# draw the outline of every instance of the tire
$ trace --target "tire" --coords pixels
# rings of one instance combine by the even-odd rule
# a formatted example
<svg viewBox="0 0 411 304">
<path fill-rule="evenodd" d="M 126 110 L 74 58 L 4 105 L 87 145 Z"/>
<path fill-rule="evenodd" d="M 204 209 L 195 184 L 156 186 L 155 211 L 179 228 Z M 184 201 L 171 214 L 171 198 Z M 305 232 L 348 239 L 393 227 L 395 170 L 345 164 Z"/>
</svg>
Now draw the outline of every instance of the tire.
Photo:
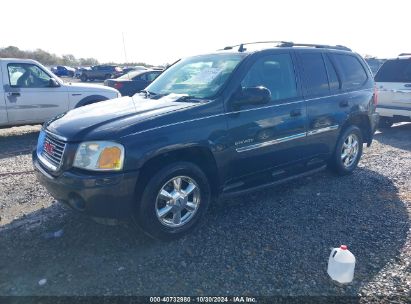
<svg viewBox="0 0 411 304">
<path fill-rule="evenodd" d="M 356 126 L 349 126 L 343 130 L 337 142 L 335 150 L 329 164 L 331 169 L 338 175 L 346 175 L 350 174 L 354 171 L 357 166 L 362 154 L 363 148 L 363 139 L 361 130 Z M 350 137 L 351 139 L 351 145 L 350 142 Z"/>
<path fill-rule="evenodd" d="M 80 80 L 83 82 L 87 82 L 88 78 L 86 75 L 82 74 L 80 77 Z"/>
<path fill-rule="evenodd" d="M 145 233 L 156 239 L 165 240 L 170 240 L 178 238 L 193 230 L 200 222 L 207 210 L 211 200 L 211 192 L 209 183 L 207 178 L 203 171 L 197 166 L 188 162 L 178 162 L 167 166 L 151 177 L 148 181 L 141 196 L 140 203 L 136 209 L 135 220 Z M 184 195 L 179 194 L 191 189 L 190 194 L 184 198 Z M 177 184 L 180 184 L 180 192 L 174 183 L 175 179 Z M 174 196 L 169 196 L 171 192 Z M 162 197 L 159 192 L 163 193 Z M 181 182 L 178 182 L 179 177 Z"/>
<path fill-rule="evenodd" d="M 112 76 L 111 74 L 106 74 L 105 77 L 105 79 L 109 79 L 113 77 Z"/>
<path fill-rule="evenodd" d="M 378 126 L 379 129 L 389 129 L 393 124 L 393 120 L 390 118 L 384 117 L 380 117 L 380 120 Z"/>
</svg>

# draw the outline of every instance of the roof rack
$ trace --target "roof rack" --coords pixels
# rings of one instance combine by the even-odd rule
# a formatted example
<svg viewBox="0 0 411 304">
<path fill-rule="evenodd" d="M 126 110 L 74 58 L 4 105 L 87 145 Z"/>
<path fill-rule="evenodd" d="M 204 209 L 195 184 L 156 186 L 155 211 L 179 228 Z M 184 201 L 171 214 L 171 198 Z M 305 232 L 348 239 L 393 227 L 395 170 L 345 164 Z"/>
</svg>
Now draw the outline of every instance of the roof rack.
<svg viewBox="0 0 411 304">
<path fill-rule="evenodd" d="M 230 50 L 236 47 L 238 47 L 238 52 L 242 52 L 246 51 L 245 45 L 256 44 L 271 43 L 275 43 L 277 48 L 278 47 L 305 47 L 324 48 L 340 50 L 351 51 L 349 48 L 341 45 L 332 46 L 328 45 L 316 44 L 312 44 L 296 43 L 284 41 L 261 41 L 257 42 L 243 43 L 242 44 L 231 46 L 224 47 L 222 50 Z"/>
<path fill-rule="evenodd" d="M 402 53 L 397 56 L 411 56 L 411 53 Z"/>
</svg>

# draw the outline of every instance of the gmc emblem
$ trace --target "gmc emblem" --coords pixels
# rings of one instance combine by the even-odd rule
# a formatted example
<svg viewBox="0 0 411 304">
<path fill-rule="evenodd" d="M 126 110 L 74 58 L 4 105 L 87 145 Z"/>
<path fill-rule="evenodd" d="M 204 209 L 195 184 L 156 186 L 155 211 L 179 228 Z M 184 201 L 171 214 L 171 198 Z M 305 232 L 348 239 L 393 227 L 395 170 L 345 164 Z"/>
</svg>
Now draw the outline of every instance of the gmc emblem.
<svg viewBox="0 0 411 304">
<path fill-rule="evenodd" d="M 48 142 L 45 142 L 44 145 L 44 149 L 48 154 L 53 155 L 54 153 L 54 147 L 56 147 L 52 144 Z"/>
</svg>

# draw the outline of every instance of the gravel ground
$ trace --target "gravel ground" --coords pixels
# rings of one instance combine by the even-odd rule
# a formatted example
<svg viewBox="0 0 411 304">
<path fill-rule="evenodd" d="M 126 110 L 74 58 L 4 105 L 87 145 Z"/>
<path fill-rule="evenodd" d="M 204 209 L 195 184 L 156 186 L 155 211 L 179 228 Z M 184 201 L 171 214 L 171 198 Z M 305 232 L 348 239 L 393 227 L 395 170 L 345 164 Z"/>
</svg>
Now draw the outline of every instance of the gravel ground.
<svg viewBox="0 0 411 304">
<path fill-rule="evenodd" d="M 411 124 L 402 124 L 382 133 L 377 133 L 372 148 L 367 148 L 358 168 L 352 176 L 338 177 L 326 171 L 263 191 L 215 203 L 208 212 L 205 225 L 182 239 L 166 243 L 152 240 L 131 225 L 105 226 L 98 224 L 55 202 L 38 182 L 32 172 L 30 149 L 34 146 L 39 127 L 21 127 L 0 130 L 0 295 L 262 295 L 326 295 L 343 296 L 368 295 L 361 301 L 368 301 L 374 296 L 401 296 L 400 302 L 410 301 L 411 295 Z M 326 270 L 330 248 L 346 243 L 357 259 L 354 281 L 348 285 L 334 284 L 327 275 Z M 48 233 L 62 230 L 63 236 L 56 238 L 48 238 Z"/>
</svg>

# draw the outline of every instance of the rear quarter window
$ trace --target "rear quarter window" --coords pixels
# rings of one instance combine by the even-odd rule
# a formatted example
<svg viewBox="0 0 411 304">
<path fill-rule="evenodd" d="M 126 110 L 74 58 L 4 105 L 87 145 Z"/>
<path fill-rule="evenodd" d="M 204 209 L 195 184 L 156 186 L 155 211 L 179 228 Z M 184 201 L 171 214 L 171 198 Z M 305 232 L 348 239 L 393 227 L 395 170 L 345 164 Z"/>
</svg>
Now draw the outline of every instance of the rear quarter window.
<svg viewBox="0 0 411 304">
<path fill-rule="evenodd" d="M 351 55 L 339 54 L 333 54 L 334 59 L 339 71 L 340 71 L 342 83 L 342 88 L 346 90 L 361 88 L 366 82 L 368 78 L 368 76 L 363 66 L 357 57 Z"/>
<path fill-rule="evenodd" d="M 404 82 L 411 83 L 411 59 L 396 59 L 394 60 L 389 60 L 384 63 L 381 67 L 377 73 L 375 77 L 375 81 L 380 82 Z"/>
</svg>

